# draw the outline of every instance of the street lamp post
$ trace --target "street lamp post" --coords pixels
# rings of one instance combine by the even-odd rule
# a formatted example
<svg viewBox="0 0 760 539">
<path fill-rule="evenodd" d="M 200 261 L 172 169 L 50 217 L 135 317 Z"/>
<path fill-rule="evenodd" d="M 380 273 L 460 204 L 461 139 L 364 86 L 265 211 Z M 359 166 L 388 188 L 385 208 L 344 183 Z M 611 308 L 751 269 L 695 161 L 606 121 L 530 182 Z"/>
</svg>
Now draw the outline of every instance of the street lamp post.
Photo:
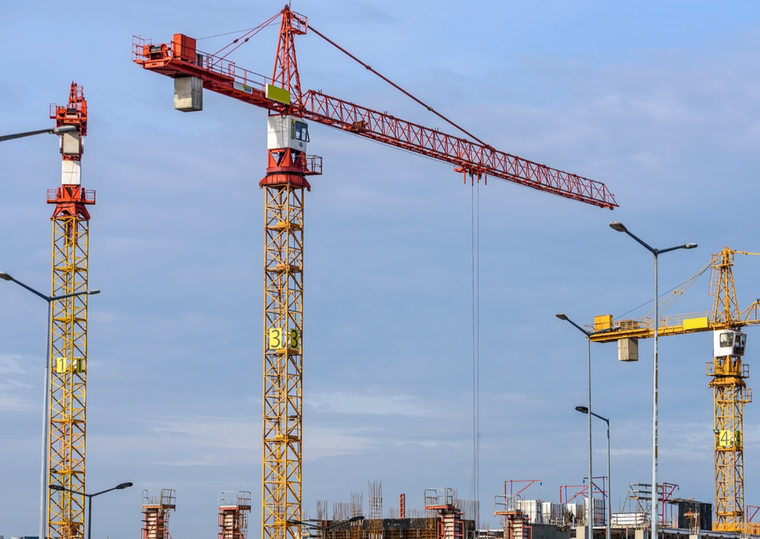
<svg viewBox="0 0 760 539">
<path fill-rule="evenodd" d="M 133 486 L 133 482 L 125 482 L 113 487 L 96 493 L 90 494 L 83 493 L 83 495 L 88 498 L 88 514 L 87 535 L 88 539 L 91 539 L 91 530 L 92 508 L 92 498 L 111 491 L 125 489 Z M 77 493 L 60 485 L 49 485 L 50 490 L 62 491 L 77 494 Z"/>
<path fill-rule="evenodd" d="M 94 295 L 99 294 L 101 290 L 86 290 L 58 296 L 49 296 L 35 289 L 16 279 L 6 272 L 0 272 L 0 279 L 15 283 L 46 301 L 48 305 L 47 322 L 47 333 L 45 368 L 43 405 L 42 436 L 41 488 L 40 501 L 40 528 L 39 539 L 47 539 L 47 505 L 46 501 L 47 495 L 47 469 L 49 445 L 49 407 L 51 366 L 50 365 L 51 351 L 52 305 L 55 301 L 81 295 Z"/>
<path fill-rule="evenodd" d="M 0 136 L 0 142 L 14 139 L 27 137 L 42 134 L 54 134 L 58 135 L 70 132 L 77 131 L 77 127 L 74 125 L 67 125 L 53 128 L 6 135 Z"/>
<path fill-rule="evenodd" d="M 46 539 L 47 504 L 45 502 L 47 490 L 46 483 L 47 439 L 47 432 L 49 380 L 50 335 L 51 305 L 53 301 L 75 295 L 99 293 L 99 291 L 91 291 L 56 297 L 47 296 L 14 279 L 8 274 L 0 273 L 0 279 L 15 282 L 48 302 L 48 339 L 44 396 L 45 409 L 43 413 L 43 453 L 40 508 L 40 520 L 39 539 Z M 65 125 L 52 128 L 17 133 L 0 136 L 0 142 L 43 134 L 63 135 L 63 134 L 78 131 L 78 127 L 74 125 Z"/>
<path fill-rule="evenodd" d="M 663 249 L 654 248 L 633 234 L 620 222 L 613 221 L 608 225 L 614 230 L 628 235 L 653 254 L 654 258 L 654 312 L 653 335 L 653 376 L 652 419 L 652 485 L 651 522 L 651 533 L 652 539 L 658 539 L 658 493 L 657 482 L 658 460 L 658 329 L 659 325 L 658 274 L 658 255 L 681 249 L 692 249 L 697 247 L 697 243 L 688 243 Z"/>
<path fill-rule="evenodd" d="M 587 539 L 593 539 L 593 480 L 592 457 L 592 437 L 591 414 L 588 418 L 588 466 L 589 488 L 589 508 L 587 522 Z M 588 377 L 588 400 L 587 409 L 591 411 L 591 386 L 591 342 L 590 337 L 595 334 L 607 332 L 617 328 L 613 327 L 589 332 L 569 318 L 563 313 L 557 313 L 555 316 L 559 319 L 569 323 L 581 332 L 587 337 L 588 349 L 587 357 Z"/>
<path fill-rule="evenodd" d="M 611 539 L 612 502 L 611 491 L 611 481 L 610 458 L 610 424 L 609 419 L 601 416 L 593 412 L 590 412 L 588 408 L 584 406 L 576 406 L 575 409 L 580 412 L 585 414 L 592 415 L 606 422 L 607 432 L 607 497 L 608 501 L 606 539 Z"/>
</svg>

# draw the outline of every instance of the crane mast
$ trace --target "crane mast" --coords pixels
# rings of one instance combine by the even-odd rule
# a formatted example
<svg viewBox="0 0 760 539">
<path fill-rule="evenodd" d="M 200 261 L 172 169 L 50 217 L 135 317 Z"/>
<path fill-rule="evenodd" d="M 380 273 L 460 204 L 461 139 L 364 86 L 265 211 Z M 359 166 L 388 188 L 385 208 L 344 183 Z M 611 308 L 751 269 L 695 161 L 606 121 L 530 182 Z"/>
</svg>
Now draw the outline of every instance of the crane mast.
<svg viewBox="0 0 760 539">
<path fill-rule="evenodd" d="M 264 341 L 263 408 L 262 538 L 299 538 L 299 526 L 288 525 L 289 521 L 301 521 L 302 491 L 302 390 L 303 266 L 304 232 L 304 190 L 310 190 L 306 153 L 308 130 L 306 123 L 294 117 L 283 115 L 269 115 L 267 136 L 268 160 L 266 176 L 259 184 L 265 191 Z M 278 47 L 272 80 L 277 82 L 293 96 L 301 95 L 293 36 L 305 32 L 306 20 L 289 10 L 282 18 Z"/>
<path fill-rule="evenodd" d="M 84 537 L 86 410 L 88 294 L 82 294 L 52 302 L 51 328 L 49 408 L 49 457 L 47 465 L 48 485 L 59 485 L 68 490 L 50 490 L 48 494 L 46 534 L 50 537 L 80 539 Z M 83 189 L 81 182 L 81 159 L 83 152 L 83 138 L 87 133 L 87 103 L 84 97 L 83 88 L 72 82 L 67 105 L 51 106 L 51 118 L 55 119 L 57 127 L 72 125 L 77 127 L 76 131 L 63 134 L 61 138 L 62 180 L 60 187 L 48 190 L 47 203 L 56 205 L 51 219 L 53 224 L 51 297 L 60 296 L 88 290 L 89 232 L 90 216 L 86 206 L 95 203 L 95 191 Z"/>
<path fill-rule="evenodd" d="M 747 337 L 738 330 L 745 324 L 741 324 L 732 270 L 735 251 L 726 247 L 713 257 L 711 291 L 714 295 L 714 319 L 727 327 L 726 331 L 714 333 L 714 360 L 706 364 L 706 374 L 713 378 L 708 385 L 713 389 L 714 407 L 714 456 L 716 515 L 714 530 L 747 533 L 744 528 L 752 524 L 746 523 L 744 497 L 743 422 L 744 405 L 751 402 L 751 392 L 744 380 L 749 377 L 749 366 L 741 364 Z"/>
<path fill-rule="evenodd" d="M 709 384 L 713 391 L 714 430 L 715 518 L 712 528 L 716 531 L 758 533 L 757 525 L 746 522 L 744 498 L 743 419 L 744 405 L 751 402 L 752 394 L 745 381 L 749 376 L 749 366 L 742 363 L 746 342 L 746 335 L 740 331 L 743 326 L 760 324 L 760 300 L 755 301 L 743 311 L 739 311 L 732 268 L 735 253 L 754 255 L 759 254 L 725 248 L 713 255 L 710 264 L 711 268 L 710 293 L 713 298 L 713 311 L 705 316 L 698 315 L 663 317 L 659 320 L 658 333 L 663 336 L 709 331 L 713 332 L 713 360 L 706 363 L 706 374 L 712 378 Z M 653 337 L 655 321 L 648 318 L 613 321 L 611 315 L 596 316 L 593 330 L 608 330 L 591 336 L 591 341 L 598 342 L 617 341 L 620 361 L 638 361 L 638 339 Z"/>
<path fill-rule="evenodd" d="M 182 34 L 174 34 L 171 43 L 155 44 L 138 36 L 133 37 L 133 61 L 145 69 L 173 78 L 175 108 L 185 112 L 203 110 L 202 92 L 204 88 L 267 110 L 267 171 L 259 185 L 265 192 L 265 254 L 264 279 L 263 382 L 262 539 L 301 539 L 302 464 L 302 402 L 303 351 L 302 336 L 306 334 L 303 321 L 304 194 L 312 188 L 305 177 L 322 173 L 321 157 L 305 155 L 310 132 L 306 121 L 313 121 L 455 165 L 456 170 L 478 179 L 491 176 L 603 208 L 613 209 L 618 205 L 604 184 L 500 152 L 491 147 L 453 136 L 311 90 L 302 93 L 297 65 L 294 37 L 307 33 L 308 19 L 286 7 L 282 10 L 277 50 L 272 78 L 243 69 L 223 57 L 198 51 L 194 39 Z M 276 15 L 253 30 L 257 31 L 276 20 Z"/>
</svg>

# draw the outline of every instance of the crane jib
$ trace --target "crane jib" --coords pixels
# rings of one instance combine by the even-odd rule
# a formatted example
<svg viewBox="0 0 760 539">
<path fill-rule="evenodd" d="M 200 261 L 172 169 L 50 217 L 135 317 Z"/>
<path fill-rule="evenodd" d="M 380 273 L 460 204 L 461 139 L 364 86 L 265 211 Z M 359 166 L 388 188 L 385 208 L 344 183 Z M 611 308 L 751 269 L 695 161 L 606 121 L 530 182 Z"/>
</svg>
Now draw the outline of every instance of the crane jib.
<svg viewBox="0 0 760 539">
<path fill-rule="evenodd" d="M 466 173 L 478 178 L 491 176 L 549 193 L 604 208 L 613 209 L 618 206 L 614 196 L 603 183 L 556 169 L 497 150 L 491 147 L 410 122 L 312 90 L 304 92 L 299 103 L 284 104 L 282 98 L 272 98 L 268 96 L 272 89 L 288 92 L 272 85 L 267 77 L 239 67 L 227 60 L 195 50 L 188 50 L 187 37 L 177 34 L 171 44 L 154 45 L 136 35 L 133 41 L 133 60 L 144 68 L 173 78 L 194 77 L 202 79 L 204 88 L 278 113 L 286 113 L 354 133 L 361 136 L 454 165 Z"/>
<path fill-rule="evenodd" d="M 306 118 L 433 158 L 454 164 L 477 175 L 493 176 L 523 185 L 611 209 L 617 206 L 615 199 L 604 184 L 511 155 L 480 144 L 433 129 L 409 122 L 336 98 L 310 90 L 304 94 L 301 112 Z"/>
</svg>

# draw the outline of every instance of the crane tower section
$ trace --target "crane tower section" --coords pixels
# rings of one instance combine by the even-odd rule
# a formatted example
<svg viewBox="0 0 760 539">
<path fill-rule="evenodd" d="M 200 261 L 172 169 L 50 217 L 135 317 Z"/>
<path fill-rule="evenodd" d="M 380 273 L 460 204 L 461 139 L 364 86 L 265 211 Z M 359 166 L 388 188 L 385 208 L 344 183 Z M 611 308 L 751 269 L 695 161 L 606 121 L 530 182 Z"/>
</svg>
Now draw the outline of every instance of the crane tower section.
<svg viewBox="0 0 760 539">
<path fill-rule="evenodd" d="M 49 460 L 47 464 L 48 485 L 62 485 L 66 490 L 49 490 L 46 531 L 49 537 L 75 539 L 84 537 L 86 406 L 88 294 L 52 301 L 50 362 L 49 415 Z M 89 230 L 90 216 L 86 206 L 96 203 L 94 191 L 84 189 L 81 184 L 81 158 L 84 150 L 82 138 L 87 134 L 87 103 L 84 97 L 83 88 L 72 82 L 67 105 L 51 105 L 51 118 L 55 119 L 57 127 L 73 125 L 77 130 L 63 134 L 60 147 L 62 156 L 62 182 L 58 188 L 48 190 L 47 203 L 56 205 L 51 219 L 53 224 L 51 296 L 62 296 L 88 290 Z"/>
<path fill-rule="evenodd" d="M 743 532 L 745 523 L 744 494 L 743 423 L 743 415 L 744 405 L 751 402 L 751 392 L 744 380 L 749 377 L 749 366 L 742 363 L 742 359 L 745 335 L 737 331 L 726 330 L 715 332 L 716 347 L 714 360 L 706 365 L 706 372 L 712 379 L 709 385 L 713 389 L 714 403 L 714 445 L 716 505 L 715 513 L 716 519 L 714 529 L 718 531 Z M 739 341 L 741 346 L 735 346 L 733 341 Z M 735 350 L 727 352 L 726 348 Z"/>
<path fill-rule="evenodd" d="M 305 175 L 317 173 L 310 165 L 316 158 L 307 158 L 308 125 L 299 118 L 278 114 L 267 118 L 268 163 L 266 176 L 259 184 L 265 191 L 265 268 L 263 409 L 262 537 L 292 537 L 297 528 L 288 525 L 288 521 L 301 521 L 302 405 L 302 370 L 304 209 L 304 193 L 311 187 Z"/>
<path fill-rule="evenodd" d="M 714 296 L 714 320 L 726 323 L 726 328 L 714 332 L 714 360 L 706 364 L 706 374 L 712 378 L 709 385 L 713 389 L 714 403 L 714 463 L 716 501 L 714 530 L 743 533 L 747 525 L 745 517 L 744 492 L 743 425 L 743 406 L 751 402 L 751 389 L 746 386 L 745 379 L 749 377 L 749 366 L 742 363 L 746 342 L 746 335 L 739 330 L 741 325 L 732 270 L 734 251 L 726 247 L 713 256 L 712 267 L 711 292 Z"/>
<path fill-rule="evenodd" d="M 302 520 L 302 402 L 303 358 L 302 353 L 303 309 L 304 195 L 311 187 L 305 175 L 321 172 L 321 160 L 317 158 L 308 159 L 306 153 L 309 136 L 307 123 L 297 116 L 270 111 L 267 121 L 267 149 L 268 155 L 266 175 L 259 183 L 265 191 L 265 211 L 263 405 L 262 505 L 261 539 L 299 539 L 300 527 L 288 523 Z M 288 10 L 283 16 L 272 78 L 290 96 L 300 96 L 300 85 L 293 37 L 306 32 L 306 18 Z M 318 160 L 318 170 L 309 166 Z"/>
</svg>

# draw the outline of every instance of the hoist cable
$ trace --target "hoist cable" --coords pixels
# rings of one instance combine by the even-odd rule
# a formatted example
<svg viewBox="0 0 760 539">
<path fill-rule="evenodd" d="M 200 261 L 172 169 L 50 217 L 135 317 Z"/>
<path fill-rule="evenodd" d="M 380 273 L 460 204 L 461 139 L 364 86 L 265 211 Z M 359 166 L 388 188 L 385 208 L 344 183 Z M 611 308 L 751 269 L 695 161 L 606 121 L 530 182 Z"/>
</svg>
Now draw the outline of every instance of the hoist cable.
<svg viewBox="0 0 760 539">
<path fill-rule="evenodd" d="M 479 281 L 480 275 L 479 267 L 480 259 L 480 250 L 479 246 L 480 238 L 479 227 L 480 223 L 479 200 L 479 182 L 471 175 L 472 184 L 471 199 L 471 215 L 472 237 L 471 241 L 472 251 L 471 255 L 472 259 L 472 381 L 473 463 L 473 498 L 475 502 L 475 509 L 476 515 L 473 515 L 477 529 L 479 518 L 479 468 L 480 430 L 479 426 L 480 420 L 479 414 L 480 404 L 479 343 L 480 285 Z"/>
<path fill-rule="evenodd" d="M 463 128 L 447 118 L 419 99 L 401 87 L 343 48 L 322 34 L 310 25 L 309 29 L 317 35 L 342 52 L 371 72 L 431 112 L 452 126 L 473 139 L 485 147 L 493 150 L 492 146 L 484 142 Z"/>
</svg>

